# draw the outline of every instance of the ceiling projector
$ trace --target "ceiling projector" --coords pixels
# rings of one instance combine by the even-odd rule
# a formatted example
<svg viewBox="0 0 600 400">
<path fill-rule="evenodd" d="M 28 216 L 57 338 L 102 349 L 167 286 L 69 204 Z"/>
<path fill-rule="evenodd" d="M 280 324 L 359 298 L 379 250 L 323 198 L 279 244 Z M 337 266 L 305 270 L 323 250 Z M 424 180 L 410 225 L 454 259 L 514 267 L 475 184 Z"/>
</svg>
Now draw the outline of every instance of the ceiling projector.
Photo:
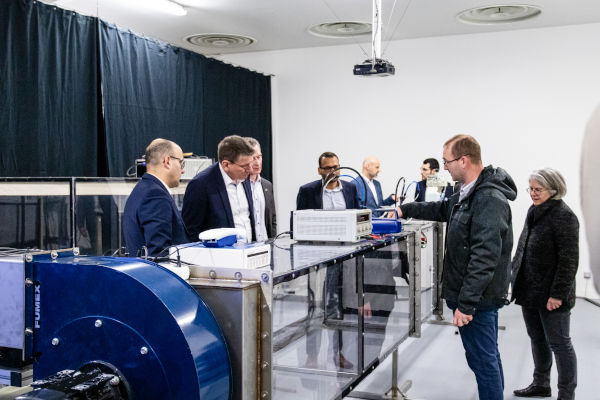
<svg viewBox="0 0 600 400">
<path fill-rule="evenodd" d="M 371 58 L 366 60 L 362 63 L 354 66 L 353 72 L 355 76 L 391 76 L 395 74 L 395 67 L 388 61 L 381 58 L 381 42 L 382 20 L 380 11 L 381 9 L 381 0 L 373 0 L 372 36 L 372 51 Z"/>
<path fill-rule="evenodd" d="M 393 64 L 386 60 L 377 58 L 373 59 L 366 59 L 363 63 L 355 65 L 353 71 L 354 75 L 363 76 L 389 76 L 395 74 L 395 68 Z"/>
</svg>

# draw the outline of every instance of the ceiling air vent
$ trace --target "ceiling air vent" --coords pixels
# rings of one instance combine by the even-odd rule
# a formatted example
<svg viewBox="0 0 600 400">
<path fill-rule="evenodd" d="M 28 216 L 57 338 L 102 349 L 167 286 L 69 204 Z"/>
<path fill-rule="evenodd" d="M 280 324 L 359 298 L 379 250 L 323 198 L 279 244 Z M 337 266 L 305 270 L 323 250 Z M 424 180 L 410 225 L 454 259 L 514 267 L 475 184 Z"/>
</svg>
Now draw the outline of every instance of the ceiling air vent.
<svg viewBox="0 0 600 400">
<path fill-rule="evenodd" d="M 541 9 L 537 6 L 525 5 L 497 5 L 493 6 L 479 7 L 466 10 L 458 14 L 456 18 L 462 23 L 471 24 L 499 24 L 516 22 L 521 21 L 535 17 L 541 13 Z"/>
<path fill-rule="evenodd" d="M 205 48 L 220 49 L 229 49 L 246 47 L 256 42 L 255 39 L 245 36 L 229 34 L 213 33 L 209 34 L 196 34 L 185 37 L 184 40 L 193 45 Z"/>
<path fill-rule="evenodd" d="M 363 35 L 369 35 L 371 32 L 371 23 L 351 21 L 346 22 L 329 22 L 316 25 L 309 28 L 308 31 L 315 36 L 331 38 L 342 38 L 353 37 Z"/>
</svg>

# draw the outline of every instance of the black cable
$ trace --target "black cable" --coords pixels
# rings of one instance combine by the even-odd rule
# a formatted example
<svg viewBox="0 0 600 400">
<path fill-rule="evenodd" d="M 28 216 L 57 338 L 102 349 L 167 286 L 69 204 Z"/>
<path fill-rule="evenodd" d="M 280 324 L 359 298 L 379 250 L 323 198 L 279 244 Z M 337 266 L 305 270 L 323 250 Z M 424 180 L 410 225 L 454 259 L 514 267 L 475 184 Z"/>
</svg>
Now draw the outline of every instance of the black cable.
<svg viewBox="0 0 600 400">
<path fill-rule="evenodd" d="M 355 168 L 349 167 L 340 166 L 340 167 L 335 168 L 330 172 L 326 176 L 322 183 L 321 192 L 321 203 L 323 208 L 323 197 L 324 191 L 327 185 L 336 177 L 335 172 L 339 170 L 346 169 L 350 170 L 356 173 L 359 178 L 361 179 L 363 186 L 365 196 L 365 200 L 361 199 L 360 200 L 359 208 L 366 208 L 366 190 L 368 190 L 367 184 L 363 177 Z"/>
<path fill-rule="evenodd" d="M 170 258 L 166 257 L 157 257 L 153 258 L 148 259 L 155 263 L 168 262 L 175 263 L 173 264 L 177 263 L 189 266 L 193 266 L 197 265 L 197 264 L 190 262 L 189 262 L 182 260 L 176 262 Z"/>
<path fill-rule="evenodd" d="M 281 236 L 286 235 L 291 235 L 292 231 L 286 231 L 280 233 L 274 237 L 272 242 L 274 247 L 276 247 L 283 250 L 289 251 L 291 248 L 292 247 L 285 247 L 279 246 L 276 244 L 276 240 Z"/>
<path fill-rule="evenodd" d="M 402 205 L 403 202 L 405 198 L 404 190 L 406 182 L 404 177 L 400 177 L 397 182 L 395 189 L 394 196 L 394 200 L 395 202 L 399 200 L 399 204 L 397 205 Z M 401 180 L 403 183 L 402 189 L 400 193 L 401 193 L 400 199 L 398 196 L 398 189 L 400 182 Z"/>
</svg>

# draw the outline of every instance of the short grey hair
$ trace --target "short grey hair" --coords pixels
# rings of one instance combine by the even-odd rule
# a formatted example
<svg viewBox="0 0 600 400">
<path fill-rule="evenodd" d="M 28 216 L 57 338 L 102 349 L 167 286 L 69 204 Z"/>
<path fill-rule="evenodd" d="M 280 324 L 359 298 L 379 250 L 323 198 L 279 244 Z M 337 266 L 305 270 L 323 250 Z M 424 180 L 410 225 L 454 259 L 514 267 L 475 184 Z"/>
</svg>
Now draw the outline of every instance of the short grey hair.
<svg viewBox="0 0 600 400">
<path fill-rule="evenodd" d="M 550 168 L 544 168 L 533 171 L 530 175 L 529 179 L 534 180 L 538 182 L 546 189 L 551 193 L 551 199 L 558 200 L 565 196 L 567 190 L 566 183 L 564 178 L 560 172 L 554 169 Z"/>
<path fill-rule="evenodd" d="M 245 137 L 246 141 L 253 147 L 258 147 L 260 149 L 261 147 L 259 141 L 252 137 Z"/>
</svg>

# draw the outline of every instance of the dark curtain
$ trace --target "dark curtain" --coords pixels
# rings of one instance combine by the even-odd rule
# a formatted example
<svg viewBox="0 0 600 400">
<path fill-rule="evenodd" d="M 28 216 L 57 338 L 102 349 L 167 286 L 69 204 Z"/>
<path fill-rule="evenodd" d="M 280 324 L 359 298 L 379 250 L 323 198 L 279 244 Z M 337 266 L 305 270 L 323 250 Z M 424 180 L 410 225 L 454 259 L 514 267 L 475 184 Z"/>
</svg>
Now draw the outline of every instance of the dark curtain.
<svg viewBox="0 0 600 400">
<path fill-rule="evenodd" d="M 140 157 L 151 140 L 159 137 L 172 140 L 181 146 L 184 152 L 192 152 L 202 155 L 205 151 L 203 137 L 203 79 L 204 57 L 183 49 L 149 39 L 143 38 L 100 21 L 101 75 L 109 172 L 110 176 L 124 176 L 126 171 L 133 163 L 135 159 Z"/>
<path fill-rule="evenodd" d="M 0 176 L 96 176 L 98 172 L 96 163 L 98 136 L 97 62 L 96 57 L 97 38 L 96 19 L 40 3 L 27 0 L 1 0 L 0 5 Z"/>
<path fill-rule="evenodd" d="M 272 146 L 271 115 L 271 86 L 270 77 L 253 72 L 242 68 L 229 65 L 213 59 L 207 59 L 204 71 L 204 103 L 204 130 L 206 134 L 204 138 L 204 144 L 210 156 L 216 158 L 217 143 L 225 136 L 235 134 L 246 137 L 254 137 L 261 145 L 263 156 L 263 176 L 272 181 Z"/>
<path fill-rule="evenodd" d="M 235 134 L 254 137 L 261 143 L 264 157 L 263 176 L 271 178 L 271 138 L 270 77 L 237 67 L 176 47 L 120 30 L 97 19 L 30 0 L 0 0 L 0 176 L 123 176 L 153 138 L 161 137 L 175 141 L 185 151 L 216 158 L 217 143 L 226 135 Z"/>
</svg>

